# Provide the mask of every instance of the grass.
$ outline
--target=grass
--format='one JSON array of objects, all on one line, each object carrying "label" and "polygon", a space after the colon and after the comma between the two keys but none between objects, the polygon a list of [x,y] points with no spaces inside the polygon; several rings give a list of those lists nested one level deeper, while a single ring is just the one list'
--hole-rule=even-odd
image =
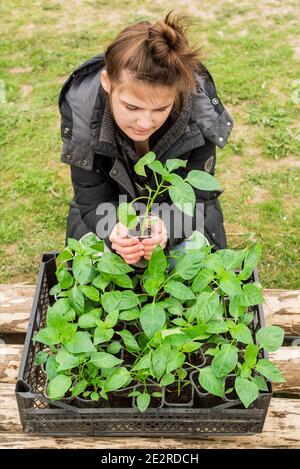
[{"label": "grass", "polygon": [[[204,61],[213,75],[220,99],[234,118],[235,125],[227,145],[222,150],[218,149],[217,176],[221,181],[225,191],[221,198],[230,248],[241,248],[259,241],[263,246],[263,259],[260,266],[260,276],[264,288],[299,288],[300,284],[296,266],[299,255],[300,211],[299,207],[300,149],[299,108],[300,103],[299,60],[294,49],[298,32],[297,0],[290,0],[285,3],[283,13],[280,0],[271,3],[243,0],[237,7],[235,2],[218,0],[206,2],[206,11],[194,0],[187,5],[179,1],[175,11],[189,15],[191,22],[189,35],[191,44],[203,44],[206,56]],[[2,176],[0,186],[1,207],[0,230],[0,251],[1,259],[0,282],[35,282],[42,252],[62,249],[64,243],[68,203],[72,196],[69,167],[60,163],[61,140],[60,135],[60,119],[57,103],[59,91],[64,81],[76,66],[104,49],[121,29],[143,19],[153,21],[163,16],[175,6],[171,1],[127,0],[124,6],[115,0],[74,2],[42,1],[38,4],[34,1],[9,0],[0,6],[2,22],[0,41],[0,147]]]}]

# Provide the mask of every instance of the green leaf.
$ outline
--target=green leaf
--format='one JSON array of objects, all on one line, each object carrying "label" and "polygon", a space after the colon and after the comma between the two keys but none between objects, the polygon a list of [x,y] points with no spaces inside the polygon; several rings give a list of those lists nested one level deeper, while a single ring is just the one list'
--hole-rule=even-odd
[{"label": "green leaf", "polygon": [[71,251],[67,245],[61,252],[60,252],[56,259],[56,264],[58,268],[62,266],[63,264],[69,260],[73,259],[73,255]]},{"label": "green leaf", "polygon": [[150,353],[145,354],[147,355],[141,356],[141,357],[136,364],[132,367],[132,371],[147,369],[149,369],[151,364],[151,359],[150,361],[151,355]]},{"label": "green leaf", "polygon": [[112,277],[112,281],[117,285],[123,288],[134,288],[132,281],[129,275],[125,274],[121,274],[123,275],[115,275],[110,277]]},{"label": "green leaf", "polygon": [[115,326],[118,321],[119,317],[119,309],[118,311],[117,309],[110,312],[105,319],[104,323],[107,328],[111,328]]},{"label": "green leaf", "polygon": [[63,398],[66,393],[71,386],[72,382],[71,377],[63,375],[64,374],[59,374],[50,381],[47,388],[47,391],[49,398],[54,400]]},{"label": "green leaf", "polygon": [[168,354],[170,350],[169,346],[163,344],[153,351],[151,355],[151,363],[155,377],[159,380],[165,373],[168,360]]},{"label": "green leaf", "polygon": [[106,350],[109,353],[114,355],[118,354],[122,347],[121,343],[118,341],[113,341],[113,342],[109,344]]},{"label": "green leaf", "polygon": [[72,393],[73,396],[78,396],[78,395],[83,393],[88,385],[89,384],[88,381],[84,380],[79,381],[73,388]]},{"label": "green leaf", "polygon": [[43,329],[42,329],[33,337],[33,341],[35,342],[39,342],[47,345],[50,346],[60,343],[60,340],[59,331],[52,327],[47,327]]},{"label": "green leaf", "polygon": [[163,302],[159,302],[159,305],[168,310],[170,314],[175,315],[181,315],[183,310],[183,308],[181,304],[177,299],[170,297],[171,298],[166,298]]},{"label": "green leaf", "polygon": [[217,377],[220,378],[228,374],[236,367],[238,360],[238,356],[237,349],[235,346],[228,344],[223,344],[220,351],[216,354],[212,362],[211,366],[213,374]]},{"label": "green leaf", "polygon": [[260,260],[262,251],[262,246],[258,244],[254,246],[253,246],[246,255],[244,265],[244,269],[246,270],[250,269],[253,271],[257,266]]},{"label": "green leaf", "polygon": [[82,254],[84,251],[84,249],[82,245],[77,240],[72,238],[68,238],[67,241],[69,248],[74,251],[77,253],[75,254]]},{"label": "green leaf", "polygon": [[[59,308],[54,308],[49,306],[47,311],[46,322],[48,327],[50,327],[54,328],[59,331],[67,322],[67,321],[62,311],[59,311]],[[62,300],[57,300],[60,301]]]},{"label": "green leaf", "polygon": [[138,175],[146,177],[148,175],[146,175],[144,166],[147,165],[148,165],[153,162],[156,158],[156,156],[154,152],[150,151],[137,161],[137,162],[134,166],[134,170]]},{"label": "green leaf", "polygon": [[94,346],[91,341],[91,339],[89,333],[85,332],[76,332],[75,336],[67,343],[65,344],[65,348],[71,353],[93,352],[96,350]]},{"label": "green leaf", "polygon": [[57,364],[54,356],[49,356],[46,363],[45,369],[48,379],[51,380],[55,377],[56,377],[58,373],[57,372],[58,365]]},{"label": "green leaf", "polygon": [[154,303],[150,303],[152,304],[147,304],[142,308],[140,316],[140,321],[143,329],[146,334],[150,338],[154,336],[155,332],[161,330],[165,323],[166,319],[166,315],[164,309]]},{"label": "green leaf", "polygon": [[99,325],[101,316],[101,310],[99,307],[98,309],[94,309],[85,314],[81,315],[78,320],[78,323],[81,328],[91,328],[96,326]]},{"label": "green leaf", "polygon": [[77,282],[81,285],[87,284],[91,279],[92,269],[92,261],[88,257],[78,256],[74,259],[72,267],[73,274]]},{"label": "green leaf", "polygon": [[[49,290],[49,295],[54,296],[54,295],[58,295],[61,291],[61,288],[59,284],[55,285]],[[64,294],[65,294],[65,292],[61,292]]]},{"label": "green leaf", "polygon": [[250,368],[253,368],[256,362],[259,351],[259,347],[255,344],[251,344],[251,343],[247,345],[245,352],[244,359],[247,364]]},{"label": "green leaf", "polygon": [[125,290],[121,292],[121,299],[119,304],[118,305],[118,309],[121,310],[126,310],[134,307],[138,305],[139,303],[139,298],[137,294],[130,290]]},{"label": "green leaf", "polygon": [[92,284],[97,288],[103,291],[104,291],[107,286],[110,282],[110,280],[105,280],[102,275],[101,273],[100,275],[99,275],[93,279]]},{"label": "green leaf", "polygon": [[164,290],[171,295],[176,298],[183,301],[194,299],[195,299],[195,296],[191,289],[179,281],[169,280],[164,286]]},{"label": "green leaf", "polygon": [[65,319],[68,321],[74,321],[76,317],[76,311],[75,313],[74,309],[70,309],[65,315]]},{"label": "green leaf", "polygon": [[253,376],[255,377],[251,377],[251,379],[257,386],[259,390],[260,391],[264,391],[268,392],[269,390],[265,380],[262,376]]},{"label": "green leaf", "polygon": [[56,361],[58,364],[57,372],[63,371],[69,369],[74,368],[79,365],[78,364],[78,358],[72,354],[62,349],[57,353],[56,357]]},{"label": "green leaf", "polygon": [[200,292],[211,283],[214,278],[214,272],[208,269],[204,269],[200,270],[195,277],[191,286],[191,288],[194,293],[198,293]]},{"label": "green leaf", "polygon": [[48,357],[48,356],[47,352],[41,351],[37,353],[35,357],[34,364],[38,366],[46,362]]},{"label": "green leaf", "polygon": [[184,179],[179,175],[175,173],[171,173],[165,176],[164,175],[164,179],[168,182],[175,185],[176,184],[184,184]]},{"label": "green leaf", "polygon": [[133,267],[132,269],[121,257],[114,253],[109,252],[105,252],[100,258],[97,264],[97,267],[100,272],[108,273],[112,274],[119,275],[125,274],[133,271]]},{"label": "green leaf", "polygon": [[100,239],[95,233],[90,233],[81,238],[80,240],[80,244],[84,247],[86,252],[93,254],[95,254],[91,251],[96,251],[97,253],[102,252],[103,254],[104,250],[104,240]]},{"label": "green leaf", "polygon": [[222,259],[217,255],[217,252],[213,253],[210,253],[207,257],[205,261],[205,267],[210,270],[215,272],[220,275],[221,274],[225,271],[224,270]]},{"label": "green leaf", "polygon": [[256,370],[262,375],[272,382],[286,382],[285,378],[283,376],[278,368],[273,363],[266,359],[259,359],[255,367]]},{"label": "green leaf", "polygon": [[168,172],[163,166],[161,162],[157,160],[156,160],[149,164],[148,165],[148,166],[150,169],[156,173],[160,174],[160,175],[164,176],[168,174]]},{"label": "green leaf", "polygon": [[200,385],[207,391],[212,394],[220,397],[224,397],[224,380],[223,378],[219,378],[215,376],[211,368],[212,367],[203,367],[205,368],[201,368],[198,377]]},{"label": "green leaf", "polygon": [[129,385],[131,381],[131,377],[129,372],[126,368],[122,367],[113,370],[111,374],[107,379],[105,383],[105,390],[106,392],[110,392],[121,388],[125,385]]},{"label": "green leaf", "polygon": [[182,318],[175,318],[175,319],[171,321],[174,324],[178,326],[183,327],[187,324],[187,321]]},{"label": "green leaf", "polygon": [[162,332],[162,336],[164,337],[163,342],[165,344],[171,345],[175,347],[178,347],[188,342],[190,342],[190,337],[186,334],[179,329],[181,328],[175,328],[173,329],[167,329],[163,331]]},{"label": "green leaf", "polygon": [[277,350],[282,345],[284,338],[284,330],[277,326],[267,326],[259,329],[256,335],[256,338],[259,345],[264,348],[268,351],[273,352]]},{"label": "green leaf", "polygon": [[255,284],[247,284],[243,287],[242,300],[242,304],[246,306],[258,305],[263,303],[263,294],[261,286],[259,286]]},{"label": "green leaf", "polygon": [[150,400],[151,398],[149,394],[145,392],[146,393],[141,394],[136,398],[137,406],[140,412],[144,412],[148,407],[150,403]]},{"label": "green leaf", "polygon": [[221,249],[216,252],[217,256],[221,258],[223,266],[225,270],[233,270],[240,269],[241,267],[246,254],[246,249],[240,250]]},{"label": "green leaf", "polygon": [[202,324],[200,325],[192,326],[184,329],[184,331],[191,339],[196,340],[200,340],[207,339],[210,335],[210,333],[207,333],[207,326],[206,324]]},{"label": "green leaf", "polygon": [[169,190],[169,195],[172,201],[177,208],[184,213],[192,217],[194,213],[196,198],[195,193],[192,187],[188,184],[184,182],[177,182],[175,186],[171,186]]},{"label": "green leaf", "polygon": [[187,160],[177,159],[178,158],[174,158],[172,159],[168,159],[166,162],[166,166],[169,172],[173,171],[181,167],[183,167],[185,168],[187,164]]},{"label": "green leaf", "polygon": [[62,328],[61,333],[61,340],[62,344],[64,344],[69,341],[75,336],[78,325],[76,324],[67,324]]},{"label": "green leaf", "polygon": [[146,292],[153,296],[156,295],[165,279],[165,271],[167,267],[167,260],[163,250],[160,245],[157,245],[152,253],[152,255],[147,267],[143,275],[143,285]]},{"label": "green leaf", "polygon": [[246,408],[248,408],[250,404],[256,400],[259,394],[259,390],[255,382],[251,381],[248,379],[240,377],[235,378],[235,389],[237,393],[238,396]]},{"label": "green leaf", "polygon": [[177,262],[175,266],[174,273],[180,277],[185,280],[189,280],[193,278],[199,271],[202,266],[203,262],[203,257],[198,255],[193,252],[194,253],[188,253],[181,257]]},{"label": "green leaf", "polygon": [[120,320],[129,321],[137,319],[140,317],[140,310],[137,308],[133,308],[131,309],[126,311],[122,311],[119,315],[119,318]]},{"label": "green leaf", "polygon": [[90,299],[94,301],[99,301],[99,292],[95,287],[91,286],[83,286],[80,288],[84,295]]},{"label": "green leaf", "polygon": [[185,182],[187,182],[197,189],[209,191],[219,190],[220,186],[218,181],[215,177],[208,173],[204,171],[196,170],[190,170],[185,180]]},{"label": "green leaf", "polygon": [[102,294],[101,297],[101,303],[104,309],[107,313],[109,313],[117,309],[121,301],[122,297],[122,295],[120,291],[113,291],[111,292],[107,292]]},{"label": "green leaf", "polygon": [[132,204],[123,202],[121,203],[120,203],[117,210],[117,214],[119,222],[121,223],[129,229],[134,229],[136,226],[139,220],[135,210]]},{"label": "green leaf", "polygon": [[140,351],[140,347],[132,333],[128,330],[122,330],[124,331],[119,331],[118,334],[119,335],[121,336],[125,344],[125,346],[129,351],[134,352],[138,352]]},{"label": "green leaf", "polygon": [[105,352],[94,352],[91,357],[90,362],[99,368],[111,368],[121,364],[124,360],[119,359],[113,355]]},{"label": "green leaf", "polygon": [[175,349],[169,351],[167,363],[166,373],[169,373],[173,371],[182,367],[182,366],[185,361],[185,355],[184,353],[180,353]]},{"label": "green leaf", "polygon": [[84,297],[78,286],[75,285],[68,293],[68,297],[72,306],[77,314],[80,315],[84,313],[84,308],[85,302]]},{"label": "green leaf", "polygon": [[247,309],[247,307],[241,304],[243,302],[242,297],[242,295],[236,295],[234,296],[230,296],[229,301],[230,299],[229,308],[229,312],[232,317],[236,320],[240,317],[244,316]]},{"label": "green leaf", "polygon": [[230,296],[240,295],[242,292],[240,282],[234,272],[230,271],[224,271],[221,275],[219,284],[221,288],[224,292]]},{"label": "green leaf", "polygon": [[197,313],[197,317],[201,322],[206,323],[215,317],[216,320],[216,312],[218,312],[219,304],[220,299],[218,294],[214,290],[212,293],[202,292],[197,298],[196,307]]},{"label": "green leaf", "polygon": [[169,385],[175,382],[175,377],[170,373],[166,373],[162,378],[160,381],[160,386],[164,387]]},{"label": "green leaf", "polygon": [[199,349],[200,348],[202,344],[198,342],[186,342],[182,347],[182,351],[185,352],[189,353]]},{"label": "green leaf", "polygon": [[229,328],[227,323],[224,321],[211,321],[207,323],[207,332],[213,334],[219,334],[227,332]]},{"label": "green leaf", "polygon": [[108,329],[102,326],[99,326],[95,329],[94,334],[94,344],[97,345],[108,341],[112,338],[114,334],[114,330],[110,328]]},{"label": "green leaf", "polygon": [[71,274],[70,274],[66,268],[60,268],[60,269],[56,271],[56,276],[58,280],[59,284],[62,289],[66,289],[70,288],[73,284],[74,283],[74,279]]},{"label": "green leaf", "polygon": [[231,336],[236,339],[236,340],[245,344],[249,344],[253,343],[253,341],[251,333],[249,329],[245,324],[239,323],[230,329]]}]

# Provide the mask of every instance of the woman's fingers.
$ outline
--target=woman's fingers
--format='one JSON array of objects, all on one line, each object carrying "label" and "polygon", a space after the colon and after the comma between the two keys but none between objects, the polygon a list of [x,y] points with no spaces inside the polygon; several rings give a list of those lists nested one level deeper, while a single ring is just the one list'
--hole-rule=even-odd
[{"label": "woman's fingers", "polygon": [[144,252],[144,250],[143,246],[139,243],[133,246],[131,246],[125,247],[118,243],[112,243],[112,248],[122,255],[139,254],[139,252],[142,256]]}]

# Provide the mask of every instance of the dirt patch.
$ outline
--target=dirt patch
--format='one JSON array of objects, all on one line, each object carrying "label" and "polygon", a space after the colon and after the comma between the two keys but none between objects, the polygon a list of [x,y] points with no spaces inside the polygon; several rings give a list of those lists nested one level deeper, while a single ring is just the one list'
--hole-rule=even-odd
[{"label": "dirt patch", "polygon": [[33,72],[33,67],[29,66],[27,67],[18,67],[10,69],[9,68],[9,72],[13,74],[17,74],[30,73],[32,70]]},{"label": "dirt patch", "polygon": [[21,93],[23,97],[26,97],[31,94],[33,88],[32,85],[26,84],[25,84],[21,86]]}]

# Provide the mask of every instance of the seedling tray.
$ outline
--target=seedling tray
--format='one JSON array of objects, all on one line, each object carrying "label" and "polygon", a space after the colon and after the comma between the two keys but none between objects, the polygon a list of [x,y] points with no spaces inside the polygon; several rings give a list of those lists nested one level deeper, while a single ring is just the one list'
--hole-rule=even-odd
[{"label": "seedling tray", "polygon": [[[54,297],[49,295],[50,289],[58,283],[55,274],[57,251],[43,254],[39,270],[35,294],[15,391],[20,417],[24,432],[44,435],[61,436],[99,436],[166,437],[193,438],[217,435],[248,435],[262,432],[272,393],[271,383],[268,383],[269,392],[260,392],[259,397],[246,410],[239,400],[223,400],[217,399],[214,404],[213,396],[193,393],[193,402],[186,406],[164,405],[154,408],[149,408],[142,414],[133,404],[125,408],[116,407],[80,408],[74,406],[63,401],[52,401],[45,396],[46,377],[41,367],[34,364],[36,354],[43,349],[43,345],[37,342],[33,344],[32,337],[39,329],[45,326],[46,315],[48,306],[54,303]],[[253,306],[254,316],[251,326],[254,338],[257,330],[264,325],[264,317],[262,305]],[[258,281],[258,272],[254,271],[252,281]],[[267,352],[261,350],[261,358],[268,358]]]}]

